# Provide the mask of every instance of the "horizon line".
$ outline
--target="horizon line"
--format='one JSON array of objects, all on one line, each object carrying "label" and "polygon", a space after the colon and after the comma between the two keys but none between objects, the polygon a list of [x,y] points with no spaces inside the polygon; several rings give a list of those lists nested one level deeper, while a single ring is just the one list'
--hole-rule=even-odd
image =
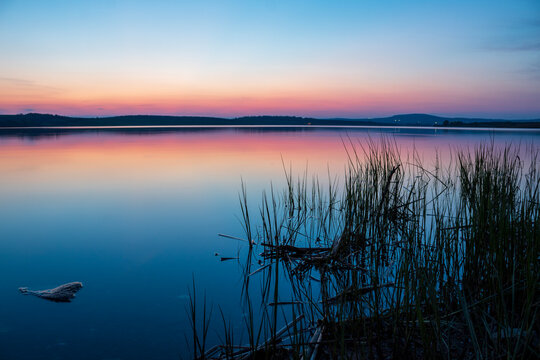
[{"label": "horizon line", "polygon": [[176,117],[180,118],[184,117],[197,118],[206,118],[227,119],[231,120],[245,118],[269,117],[278,118],[294,118],[303,119],[326,120],[373,120],[391,118],[402,116],[411,116],[415,115],[420,116],[428,116],[445,119],[467,119],[482,120],[517,121],[540,121],[540,117],[528,118],[517,118],[511,119],[500,117],[488,117],[466,116],[456,116],[436,115],[429,113],[414,112],[410,113],[402,113],[384,116],[368,117],[320,117],[296,115],[272,115],[268,114],[256,115],[247,115],[228,117],[212,115],[182,115],[160,114],[137,114],[107,115],[65,115],[54,113],[27,112],[27,113],[4,114],[0,112],[0,116],[26,116],[31,115],[54,116],[70,118],[96,119],[100,119],[135,116],[146,117]]}]

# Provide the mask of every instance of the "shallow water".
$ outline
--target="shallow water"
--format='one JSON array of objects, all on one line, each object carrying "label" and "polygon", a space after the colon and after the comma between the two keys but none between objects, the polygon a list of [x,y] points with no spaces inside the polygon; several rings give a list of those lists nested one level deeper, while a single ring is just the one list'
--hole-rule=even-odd
[{"label": "shallow water", "polygon": [[[540,147],[540,131],[400,128],[311,129],[293,128],[160,129],[11,130],[0,129],[0,334],[0,359],[171,359],[187,353],[185,336],[191,337],[187,320],[188,289],[195,278],[198,294],[204,291],[216,314],[218,304],[238,328],[242,327],[242,310],[239,304],[241,280],[239,264],[235,260],[223,262],[216,255],[234,257],[246,247],[242,242],[219,237],[218,233],[242,236],[238,201],[241,179],[247,184],[251,202],[256,207],[262,190],[273,184],[277,189],[284,185],[283,164],[299,173],[305,170],[322,176],[342,174],[347,162],[343,141],[363,144],[382,135],[393,137],[402,152],[411,152],[413,147],[428,165],[433,164],[438,151],[443,162],[448,161],[450,149],[472,147],[481,142],[493,142],[497,147],[510,143]],[[72,281],[81,281],[85,285],[72,303],[53,303],[19,293],[16,288],[47,289]],[[210,343],[218,338],[211,329]]]}]

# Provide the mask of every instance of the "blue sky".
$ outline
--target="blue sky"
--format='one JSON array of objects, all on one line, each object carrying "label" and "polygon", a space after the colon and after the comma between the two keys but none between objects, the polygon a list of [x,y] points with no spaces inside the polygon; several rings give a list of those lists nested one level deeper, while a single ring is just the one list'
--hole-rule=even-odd
[{"label": "blue sky", "polygon": [[519,118],[540,117],[540,1],[509,1],[215,1],[19,1],[1,0],[0,9],[0,113],[33,111],[85,115],[108,115],[120,113],[146,113],[214,115],[278,114],[357,117],[387,115],[406,112],[426,112],[444,115]]}]

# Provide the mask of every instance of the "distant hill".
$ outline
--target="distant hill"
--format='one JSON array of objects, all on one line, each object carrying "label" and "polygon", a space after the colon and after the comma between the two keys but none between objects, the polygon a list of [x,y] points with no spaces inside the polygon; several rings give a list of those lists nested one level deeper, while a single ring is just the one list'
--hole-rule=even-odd
[{"label": "distant hill", "polygon": [[8,115],[0,115],[0,127],[46,127],[99,126],[170,126],[174,125],[185,126],[229,126],[240,125],[244,126],[255,125],[358,125],[369,125],[373,123],[367,121],[357,120],[331,120],[286,116],[260,116],[240,117],[231,119],[214,117],[180,116],[131,115],[121,116],[92,118],[70,117],[56,115],[29,113],[30,114]]},{"label": "distant hill", "polygon": [[443,117],[426,114],[400,114],[387,117],[367,119],[381,125],[408,126],[445,126],[486,127],[538,127],[540,124],[540,119],[524,120],[491,119],[473,118],[457,118]]},{"label": "distant hill", "polygon": [[512,120],[465,118],[448,118],[425,114],[412,114],[396,115],[388,117],[363,119],[350,119],[338,118],[322,119],[288,116],[252,116],[233,118],[186,116],[127,115],[123,116],[89,118],[77,117],[71,117],[47,114],[29,113],[30,114],[6,115],[0,115],[0,127],[62,127],[85,126],[219,126],[305,126],[313,125],[318,126],[434,126],[445,127],[449,126],[480,127],[501,127],[540,128],[540,119],[532,120]]}]

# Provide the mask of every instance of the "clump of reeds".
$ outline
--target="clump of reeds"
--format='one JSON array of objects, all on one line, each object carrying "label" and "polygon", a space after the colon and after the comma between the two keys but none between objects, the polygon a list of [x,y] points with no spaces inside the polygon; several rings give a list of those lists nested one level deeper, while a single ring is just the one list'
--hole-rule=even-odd
[{"label": "clump of reeds", "polygon": [[[331,178],[324,184],[316,178],[310,180],[306,174],[295,180],[291,171],[286,172],[287,187],[282,193],[272,189],[263,195],[256,233],[249,215],[245,188],[242,184],[241,209],[251,250],[246,261],[244,299],[249,315],[246,325],[250,343],[243,346],[226,343],[201,356],[216,358],[364,358],[375,359],[398,358],[539,358],[540,328],[538,318],[540,303],[540,175],[537,168],[538,150],[533,147],[526,150],[529,161],[525,164],[520,157],[520,148],[509,146],[499,150],[491,144],[479,146],[473,150],[456,150],[453,162],[443,169],[439,163],[427,168],[416,153],[403,155],[390,139],[366,144],[345,144],[349,161],[343,185]],[[260,292],[261,307],[253,307],[253,290]],[[261,281],[255,287],[250,279],[256,277]],[[250,265],[256,261],[259,265],[256,270]]]}]

